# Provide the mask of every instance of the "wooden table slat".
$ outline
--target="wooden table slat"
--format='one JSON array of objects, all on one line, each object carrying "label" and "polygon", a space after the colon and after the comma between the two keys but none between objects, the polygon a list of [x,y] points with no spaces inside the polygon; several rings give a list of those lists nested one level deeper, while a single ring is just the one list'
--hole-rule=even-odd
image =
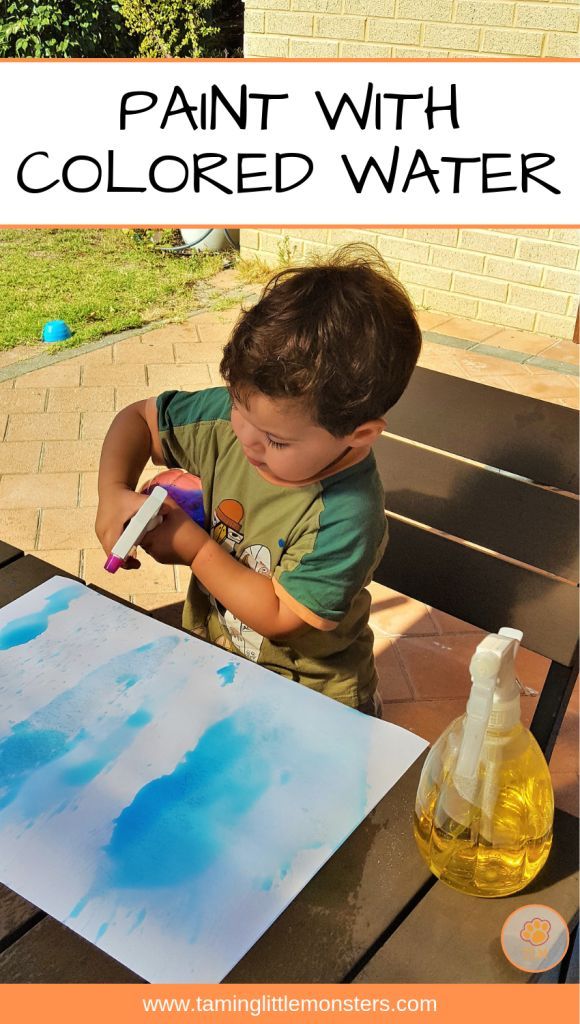
[{"label": "wooden table slat", "polygon": [[572,928],[578,918],[578,819],[563,811],[556,810],[553,847],[548,860],[540,875],[522,892],[513,896],[496,899],[485,899],[464,895],[439,882],[433,887],[385,945],[375,955],[355,978],[356,983],[525,983],[534,980],[534,976],[513,967],[503,953],[500,940],[502,926],[509,915],[519,907],[535,903],[544,904],[558,911]]}]

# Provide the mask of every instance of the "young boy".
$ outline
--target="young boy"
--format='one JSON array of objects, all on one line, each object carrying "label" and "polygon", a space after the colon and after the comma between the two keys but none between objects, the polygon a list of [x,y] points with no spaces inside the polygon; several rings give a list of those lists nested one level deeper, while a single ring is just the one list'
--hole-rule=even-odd
[{"label": "young boy", "polygon": [[207,532],[176,507],[166,504],[164,521],[141,544],[158,562],[191,565],[192,575],[183,615],[183,626],[276,672],[370,714],[377,679],[369,619],[370,597],[366,589],[388,540],[382,489],[371,448],[385,425],[384,415],[402,394],[420,353],[421,337],[409,299],[374,249],[347,245],[328,264],[286,269],[274,276],[258,303],[239,318],[219,366],[227,386],[193,393],[174,391],[131,405],[116,416],[103,445],[99,477],[98,537],[107,553],[144,499],[133,491],[146,462],[183,469],[202,477]]}]

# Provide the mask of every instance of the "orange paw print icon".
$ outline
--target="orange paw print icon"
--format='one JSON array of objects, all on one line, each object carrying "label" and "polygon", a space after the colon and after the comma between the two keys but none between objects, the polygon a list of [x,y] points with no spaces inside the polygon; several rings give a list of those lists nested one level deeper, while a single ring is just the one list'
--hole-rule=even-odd
[{"label": "orange paw print icon", "polygon": [[551,926],[549,921],[535,917],[531,920],[526,921],[520,933],[520,938],[534,946],[539,946],[547,942],[550,932]]}]

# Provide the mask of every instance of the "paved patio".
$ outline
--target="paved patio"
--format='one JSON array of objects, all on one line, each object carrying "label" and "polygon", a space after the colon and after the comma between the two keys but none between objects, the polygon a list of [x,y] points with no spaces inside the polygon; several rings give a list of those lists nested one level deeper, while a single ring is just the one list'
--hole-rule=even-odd
[{"label": "paved patio", "polygon": [[[97,501],[96,478],[101,443],[115,412],[131,402],[175,386],[194,390],[219,383],[219,355],[240,309],[238,305],[221,312],[203,311],[183,323],[68,352],[63,360],[32,370],[11,352],[0,362],[3,378],[0,387],[0,537],[146,609],[159,609],[166,621],[177,623],[189,573],[183,568],[160,566],[143,555],[143,567],[137,572],[104,573],[102,554],[93,529]],[[453,718],[463,711],[469,686],[467,667],[480,633],[471,626],[392,591],[373,585],[373,624],[385,717],[433,740]],[[578,409],[578,347],[569,342],[423,311],[418,315],[426,339],[420,365]],[[578,814],[578,691],[577,687],[556,745],[551,764],[558,805]],[[519,657],[519,676],[527,686],[540,690],[547,670],[547,661],[524,650]],[[536,697],[523,697],[525,717],[530,720]],[[231,272],[224,273],[218,283],[227,291],[235,284]],[[149,479],[156,470],[148,465],[141,479]],[[48,355],[38,348],[40,362]]]}]

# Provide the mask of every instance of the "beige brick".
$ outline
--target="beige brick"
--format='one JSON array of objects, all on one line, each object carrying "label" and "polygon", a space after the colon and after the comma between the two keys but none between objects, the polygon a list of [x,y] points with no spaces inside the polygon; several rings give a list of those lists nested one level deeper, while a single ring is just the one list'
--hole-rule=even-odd
[{"label": "beige brick", "polygon": [[86,352],[82,355],[77,357],[76,361],[80,367],[91,365],[110,365],[113,360],[113,345],[110,344],[90,352]]},{"label": "beige brick", "polygon": [[574,330],[575,320],[573,316],[567,318],[562,316],[552,315],[544,313],[539,313],[537,320],[537,330],[543,333],[566,340],[572,339]]},{"label": "beige brick", "polygon": [[182,364],[178,367],[169,367],[165,365],[148,365],[148,380],[149,386],[160,392],[167,389],[178,388],[182,390],[197,390],[210,384],[209,372],[206,364]]},{"label": "beige brick", "polygon": [[118,411],[135,402],[143,400],[145,398],[156,396],[160,390],[148,385],[145,387],[133,387],[129,385],[125,385],[115,389],[115,402],[114,409]]},{"label": "beige brick", "polygon": [[418,21],[405,23],[392,21],[385,19],[369,19],[367,23],[367,37],[369,41],[374,42],[419,44],[421,33],[421,23]]},{"label": "beige brick", "polygon": [[77,473],[60,473],[56,474],[12,475],[6,474],[0,480],[0,508],[17,509],[60,508],[68,510],[75,507],[77,503],[79,478]]},{"label": "beige brick", "polygon": [[567,315],[575,317],[577,315],[579,308],[579,300],[577,295],[572,295],[568,297]]},{"label": "beige brick", "polygon": [[565,272],[561,270],[555,270],[547,268],[544,274],[544,283],[547,287],[557,291],[563,291],[577,296],[580,291],[580,271],[573,271]]},{"label": "beige brick", "polygon": [[[310,228],[302,231],[296,237],[302,238],[306,241],[310,241],[320,243],[328,243],[329,237],[329,228]],[[291,237],[291,241],[293,241],[293,237]]]},{"label": "beige brick", "polygon": [[317,242],[305,241],[304,246],[304,256],[306,260],[318,259],[323,258],[328,254],[328,246]]},{"label": "beige brick", "polygon": [[101,442],[97,440],[79,440],[75,441],[45,441],[41,467],[41,471],[50,473],[63,472],[72,469],[76,471],[88,471],[98,469],[101,446]]},{"label": "beige brick", "polygon": [[80,550],[41,549],[33,552],[36,557],[51,564],[61,570],[76,576],[80,576],[80,562],[81,554]]},{"label": "beige brick", "polygon": [[580,247],[580,230],[569,228],[554,228],[550,230],[550,238],[555,241],[559,241],[568,244]]},{"label": "beige brick", "polygon": [[494,233],[490,231],[481,231],[464,229],[460,232],[459,246],[469,249],[497,255],[512,256],[515,254],[517,242],[515,238],[504,235]]},{"label": "beige brick", "polygon": [[459,316],[472,318],[476,317],[478,304],[475,299],[431,289],[425,289],[424,300],[425,306],[430,309],[440,311],[449,312]]},{"label": "beige brick", "polygon": [[578,250],[573,246],[569,246],[553,242],[529,241],[522,240],[519,244],[518,256],[522,259],[534,262],[541,262],[547,266],[560,267],[567,269],[575,269]]},{"label": "beige brick", "polygon": [[339,39],[362,40],[365,36],[365,19],[351,16],[320,16],[315,18],[314,33],[317,36],[334,39]]},{"label": "beige brick", "polygon": [[425,293],[423,288],[416,285],[409,284],[405,285],[405,289],[416,309],[424,306],[424,295]]},{"label": "beige brick", "polygon": [[458,238],[458,231],[455,229],[445,229],[441,228],[427,229],[414,229],[410,228],[405,230],[405,237],[414,240],[445,246],[456,246]]},{"label": "beige brick", "polygon": [[580,52],[580,45],[576,35],[564,35],[549,33],[547,34],[543,56],[548,57],[577,58]]},{"label": "beige brick", "polygon": [[400,269],[400,278],[405,285],[412,284],[424,285],[449,290],[452,276],[450,271],[420,264],[402,263]]},{"label": "beige brick", "polygon": [[291,0],[291,9],[295,11],[313,13],[317,13],[340,14],[342,9],[342,0]]},{"label": "beige brick", "polygon": [[397,17],[412,20],[420,16],[422,21],[433,21],[450,22],[452,19],[452,11],[453,5],[452,0],[422,0],[419,6],[418,0],[398,0],[397,13]]},{"label": "beige brick", "polygon": [[431,257],[433,265],[454,270],[459,270],[470,273],[475,273],[482,272],[484,267],[484,256],[480,254],[448,247],[431,247]]},{"label": "beige brick", "polygon": [[223,352],[223,348],[227,340],[225,337],[222,341],[210,343],[203,342],[198,344],[183,342],[176,343],[175,348],[176,364],[173,370],[174,379],[179,375],[181,364],[189,364],[200,363],[205,364],[210,361],[219,361]]},{"label": "beige brick", "polygon": [[247,33],[263,33],[265,28],[265,14],[261,11],[249,10],[245,12],[244,19],[244,31]]},{"label": "beige brick", "polygon": [[489,26],[496,25],[513,25],[515,4],[504,2],[483,2],[483,0],[458,0],[455,22]]},{"label": "beige brick", "polygon": [[112,411],[102,412],[98,412],[86,411],[81,414],[81,420],[80,437],[84,440],[93,440],[102,441],[112,422],[114,413]]},{"label": "beige brick", "polygon": [[426,244],[415,242],[405,239],[400,239],[392,237],[385,237],[379,236],[377,247],[382,254],[388,259],[391,257],[397,259],[427,263],[429,254],[429,248]]},{"label": "beige brick", "polygon": [[445,26],[437,24],[425,24],[423,43],[427,46],[435,46],[444,47],[451,50],[477,50],[479,43],[479,29],[454,26]]},{"label": "beige brick", "polygon": [[245,0],[245,8],[248,9],[273,10],[290,10],[290,0]]},{"label": "beige brick", "polygon": [[318,58],[330,58],[339,56],[339,43],[325,40],[312,40],[290,39],[290,56],[295,57]]},{"label": "beige brick", "polygon": [[52,548],[63,550],[90,548],[100,548],[100,544],[96,536],[94,527],[96,514],[96,507],[91,508],[76,508],[68,509],[65,516],[61,509],[43,509],[41,515],[38,548]]},{"label": "beige brick", "polygon": [[145,370],[143,365],[117,363],[110,366],[88,366],[83,369],[83,387],[100,387],[110,385],[115,386],[125,384],[134,384],[145,383]]},{"label": "beige brick", "polygon": [[23,374],[15,380],[15,388],[18,389],[31,387],[35,388],[42,387],[76,385],[80,384],[80,365],[72,359],[57,364]]},{"label": "beige brick", "polygon": [[530,285],[540,285],[542,274],[542,268],[516,260],[503,259],[500,257],[491,256],[486,258],[486,271],[492,277],[499,278],[507,281]]},{"label": "beige brick", "polygon": [[359,42],[354,42],[342,41],[340,44],[340,54],[341,58],[381,59],[391,57],[392,53],[392,47],[387,44],[371,44],[365,41]]},{"label": "beige brick", "polygon": [[266,17],[266,24],[265,31],[270,34],[278,34],[286,36],[311,36],[313,33],[313,16],[307,14],[287,13],[268,13]]},{"label": "beige brick", "polygon": [[79,507],[96,507],[98,504],[98,472],[88,472],[80,474]]},{"label": "beige brick", "polygon": [[443,49],[430,49],[420,46],[411,47],[397,46],[392,46],[392,55],[394,58],[407,59],[415,59],[419,58],[423,60],[437,58],[441,58],[448,55],[448,51]]},{"label": "beige brick", "polygon": [[481,300],[479,310],[479,315],[482,320],[486,320],[503,326],[514,327],[523,330],[529,331],[533,329],[536,315],[534,312],[512,306],[495,303]]},{"label": "beige brick", "polygon": [[36,539],[39,513],[36,508],[19,509],[15,510],[9,507],[0,510],[0,538],[6,542],[26,551],[33,550]]},{"label": "beige brick", "polygon": [[6,387],[0,389],[0,411],[13,412],[41,412],[45,407],[47,389],[36,389],[28,388],[21,390]]},{"label": "beige brick", "polygon": [[563,32],[576,32],[578,28],[579,17],[577,11],[571,7],[567,8],[550,3],[517,3],[516,8],[515,25],[519,27],[535,29],[551,30]]},{"label": "beige brick", "polygon": [[220,363],[209,363],[208,366],[212,386],[223,386],[225,382],[221,376],[219,369]]},{"label": "beige brick", "polygon": [[16,441],[37,440],[65,440],[79,438],[80,414],[73,412],[68,413],[36,413],[24,414],[18,413],[10,416],[6,436],[7,440]]},{"label": "beige brick", "polygon": [[288,57],[289,49],[288,39],[283,37],[273,38],[258,36],[244,36],[244,57]]},{"label": "beige brick", "polygon": [[498,301],[505,301],[507,297],[508,287],[506,283],[482,276],[465,275],[455,273],[453,280],[453,291],[473,296]]},{"label": "beige brick", "polygon": [[42,442],[38,441],[18,441],[12,442],[6,441],[0,444],[0,473],[37,473],[40,460]]},{"label": "beige brick", "polygon": [[491,29],[485,31],[483,37],[483,49],[488,52],[506,55],[540,56],[542,47],[542,34],[538,32],[531,32],[520,30],[495,30]]},{"label": "beige brick", "polygon": [[114,406],[114,390],[113,386],[91,387],[84,386],[75,388],[71,387],[53,388],[49,389],[47,407],[49,412],[96,411],[112,410]]},{"label": "beige brick", "polygon": [[348,15],[359,15],[365,17],[377,16],[387,18],[394,16],[395,10],[395,0],[344,0],[344,13]]},{"label": "beige brick", "polygon": [[258,233],[256,230],[248,228],[241,228],[240,238],[241,246],[252,249],[258,249]]},{"label": "beige brick", "polygon": [[524,227],[512,229],[513,228],[503,228],[502,233],[517,235],[519,237],[529,237],[545,239],[549,239],[551,236],[551,229],[547,228],[543,229],[525,227]]},{"label": "beige brick", "polygon": [[567,296],[561,292],[549,291],[544,288],[530,288],[524,285],[512,284],[510,288],[510,299],[515,305],[549,313],[565,315],[567,306]]},{"label": "beige brick", "polygon": [[378,236],[355,228],[351,229],[343,228],[345,229],[331,229],[329,235],[329,241],[332,246],[340,246],[352,243],[357,243],[364,242],[376,246],[378,242]]},{"label": "beige brick", "polygon": [[[114,365],[122,364],[142,365],[153,359],[158,363],[166,362],[170,363],[174,361],[173,341],[168,338],[155,340],[155,332],[151,334],[129,339],[114,345]],[[191,331],[191,335],[194,339],[198,337],[196,332]]]},{"label": "beige brick", "polygon": [[3,440],[5,434],[8,421],[8,413],[0,413],[0,440]]},{"label": "beige brick", "polygon": [[141,568],[137,570],[120,570],[112,575],[104,570],[104,556],[102,550],[90,549],[84,551],[83,564],[83,578],[88,584],[92,583],[105,589],[118,596],[129,597],[136,592],[149,594],[170,592],[175,589],[175,579],[173,566],[160,565],[154,561],[140,549],[139,557],[142,562]]}]

